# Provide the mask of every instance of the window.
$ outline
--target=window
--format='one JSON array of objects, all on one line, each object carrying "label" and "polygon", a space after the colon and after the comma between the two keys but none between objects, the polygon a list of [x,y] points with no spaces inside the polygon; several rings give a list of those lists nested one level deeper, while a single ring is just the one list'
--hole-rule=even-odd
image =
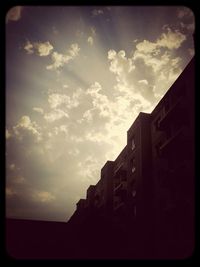
[{"label": "window", "polygon": [[132,196],[135,197],[136,195],[136,190],[133,190],[132,192]]},{"label": "window", "polygon": [[136,218],[136,204],[134,207],[134,215]]},{"label": "window", "polygon": [[135,162],[135,158],[132,158],[131,161],[131,171],[133,174],[136,170]]},{"label": "window", "polygon": [[159,125],[161,118],[161,116],[160,116],[155,120],[154,125],[156,130],[159,130]]},{"label": "window", "polygon": [[135,141],[134,137],[132,137],[131,142],[131,149],[134,150],[135,148]]},{"label": "window", "polygon": [[126,182],[127,180],[127,179],[126,175],[124,175],[120,177],[122,179],[119,179],[123,182]]},{"label": "window", "polygon": [[131,188],[133,188],[136,183],[136,179],[132,179],[130,183]]}]

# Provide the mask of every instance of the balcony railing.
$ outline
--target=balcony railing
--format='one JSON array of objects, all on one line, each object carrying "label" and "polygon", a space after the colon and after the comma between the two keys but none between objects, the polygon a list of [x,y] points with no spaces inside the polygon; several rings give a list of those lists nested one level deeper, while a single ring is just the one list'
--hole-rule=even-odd
[{"label": "balcony railing", "polygon": [[172,147],[174,152],[175,151],[179,150],[179,148],[184,147],[187,142],[188,140],[189,142],[189,137],[188,133],[187,128],[183,126],[177,131],[168,139],[160,146],[160,150],[161,156],[164,156],[169,153],[168,152],[172,151]]},{"label": "balcony railing", "polygon": [[118,184],[116,184],[118,185],[114,187],[114,191],[117,192],[117,191],[126,190],[127,188],[127,182],[126,181],[122,181]]},{"label": "balcony railing", "polygon": [[170,107],[168,111],[164,112],[163,113],[162,118],[160,120],[159,124],[159,128],[160,130],[164,130],[168,125],[169,121],[174,118],[179,117],[179,119],[184,118],[182,115],[183,114],[184,106],[184,99],[182,95],[171,107]]},{"label": "balcony railing", "polygon": [[124,206],[124,202],[118,202],[114,204],[114,210],[116,210],[123,206]]}]

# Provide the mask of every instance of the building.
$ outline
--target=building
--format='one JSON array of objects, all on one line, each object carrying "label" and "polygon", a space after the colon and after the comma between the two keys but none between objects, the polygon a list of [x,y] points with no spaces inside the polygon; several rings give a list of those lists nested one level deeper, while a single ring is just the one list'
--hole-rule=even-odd
[{"label": "building", "polygon": [[76,217],[76,221],[81,221],[82,216],[95,215],[110,219],[116,224],[120,224],[125,229],[124,234],[131,237],[133,241],[130,245],[138,248],[136,256],[150,258],[182,258],[191,255],[194,245],[194,132],[194,57],[185,69],[154,109],[151,114],[144,113],[140,113],[127,132],[127,144],[116,159],[113,161],[108,161],[101,170],[101,177],[97,184],[89,187],[87,191],[87,197],[85,201],[81,200],[78,202],[76,211],[72,217]]},{"label": "building", "polygon": [[[171,251],[175,251],[176,255],[182,256],[192,250],[194,243],[194,152],[194,58],[190,63],[161,100],[151,114],[152,120],[151,127],[153,174],[154,200],[154,208],[156,247],[156,251],[161,250],[162,252]],[[168,256],[165,252],[162,256]]]}]

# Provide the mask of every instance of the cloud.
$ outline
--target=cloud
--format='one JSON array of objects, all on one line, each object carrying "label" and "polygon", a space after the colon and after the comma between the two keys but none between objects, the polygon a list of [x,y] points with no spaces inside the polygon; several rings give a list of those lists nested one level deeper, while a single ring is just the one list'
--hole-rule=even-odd
[{"label": "cloud", "polygon": [[44,117],[44,119],[48,122],[53,122],[65,117],[65,118],[69,118],[69,115],[67,113],[60,109],[54,109],[54,110],[50,112],[45,114]]},{"label": "cloud", "polygon": [[15,164],[10,164],[9,168],[11,169],[9,170],[14,170],[15,168]]},{"label": "cloud", "polygon": [[6,129],[6,139],[8,139],[12,136],[8,129]]},{"label": "cloud", "polygon": [[84,118],[88,121],[92,121],[92,119],[97,116],[103,118],[109,117],[111,113],[111,108],[109,105],[110,103],[107,96],[102,93],[101,94],[102,88],[102,86],[97,82],[96,82],[90,86],[86,91],[86,94],[91,96],[92,108],[88,110],[83,114],[83,118]]},{"label": "cloud", "polygon": [[99,164],[97,159],[96,158],[91,156],[87,156],[83,161],[78,163],[79,172],[82,178],[83,179],[85,180],[86,179],[90,181],[94,179],[95,176],[97,176]]},{"label": "cloud", "polygon": [[37,141],[41,141],[42,137],[41,138],[41,133],[39,131],[39,126],[35,123],[37,122],[31,122],[31,120],[29,116],[22,116],[20,120],[18,121],[17,125],[13,127],[14,132],[17,137],[21,140],[29,133],[36,138]]},{"label": "cloud", "polygon": [[168,27],[166,28],[167,32],[162,33],[160,37],[154,42],[151,42],[147,40],[145,40],[141,42],[136,45],[137,51],[147,54],[148,53],[153,53],[156,57],[156,55],[160,54],[160,48],[166,48],[170,50],[174,49],[178,49],[181,45],[186,39],[186,35],[183,34],[178,30],[173,31]]},{"label": "cloud", "polygon": [[167,33],[162,33],[160,37],[156,42],[158,47],[162,47],[167,48],[170,50],[173,49],[177,49],[181,46],[182,42],[186,40],[186,35],[183,34],[178,30],[173,31],[169,28],[167,28]]},{"label": "cloud", "polygon": [[33,54],[34,52],[33,48],[34,49],[33,43],[32,45],[29,40],[28,42],[27,40],[27,42],[24,47],[24,48],[27,52],[27,54]]},{"label": "cloud", "polygon": [[77,99],[78,96],[77,93],[74,93],[71,98],[68,95],[55,93],[54,94],[50,94],[48,97],[48,101],[50,106],[52,109],[56,108],[61,105],[64,104],[65,107],[69,109],[74,108],[72,107],[76,107],[80,104],[79,103]]},{"label": "cloud", "polygon": [[110,68],[109,66],[110,71],[116,74],[117,74],[117,79],[119,80],[120,76],[122,79],[122,77],[124,78],[128,73],[132,72],[135,68],[135,67],[133,64],[133,63],[132,59],[126,57],[125,55],[125,51],[124,50],[120,50],[117,54],[115,50],[109,50],[108,53],[108,58],[110,61]]},{"label": "cloud", "polygon": [[194,22],[187,24],[189,23],[185,23],[181,22],[180,25],[183,29],[187,29],[188,31],[193,33],[195,30],[195,26]]},{"label": "cloud", "polygon": [[32,197],[34,201],[45,203],[51,202],[55,200],[55,196],[51,193],[47,191],[35,191],[34,193],[33,191]]},{"label": "cloud", "polygon": [[179,21],[180,26],[182,29],[182,30],[187,32],[187,30],[189,34],[193,33],[195,30],[195,20],[193,12],[189,8],[185,7],[181,7],[177,9],[177,16],[180,22]]},{"label": "cloud", "polygon": [[53,62],[52,64],[47,66],[46,69],[50,70],[54,70],[58,69],[64,65],[65,64],[66,64],[71,60],[72,60],[76,57],[77,57],[80,50],[79,45],[75,43],[76,44],[72,44],[70,48],[68,49],[66,54],[62,54],[57,52],[53,52],[51,56],[51,58]]},{"label": "cloud", "polygon": [[69,56],[65,56],[62,54],[56,53],[58,52],[53,52],[51,58],[53,62],[52,64],[47,66],[46,69],[48,70],[57,69],[61,67],[70,60],[70,57]]},{"label": "cloud", "polygon": [[21,16],[21,14],[23,7],[19,6],[14,6],[16,7],[12,7],[11,10],[10,8],[6,15],[6,23],[8,23],[10,21],[16,21],[20,20]]},{"label": "cloud", "polygon": [[187,7],[184,7],[177,9],[177,14],[178,18],[181,18],[179,19],[186,17],[192,17],[193,16],[193,12],[188,8]]},{"label": "cloud", "polygon": [[147,40],[144,40],[144,41],[137,44],[136,47],[139,52],[147,53],[151,53],[155,52],[159,53],[157,51],[157,45],[158,47],[157,43],[154,43]]},{"label": "cloud", "polygon": [[90,45],[92,46],[94,41],[93,38],[94,37],[89,36],[87,40]]},{"label": "cloud", "polygon": [[53,34],[58,35],[59,32],[55,26],[52,27]]},{"label": "cloud", "polygon": [[41,114],[45,113],[44,112],[44,110],[43,109],[38,107],[34,107],[33,110]]},{"label": "cloud", "polygon": [[16,191],[10,187],[6,187],[6,197],[10,197],[9,198],[17,195]]},{"label": "cloud", "polygon": [[50,107],[54,109],[55,108],[56,108],[62,104],[64,103],[66,104],[70,103],[70,97],[66,95],[62,94],[54,93],[55,94],[50,94],[48,97],[48,101],[50,105]]},{"label": "cloud", "polygon": [[41,42],[36,42],[32,43],[29,41],[27,41],[24,47],[24,48],[27,52],[27,54],[33,54],[35,50],[39,56],[47,56],[52,52],[53,48],[53,46],[48,41],[43,43]]},{"label": "cloud", "polygon": [[96,9],[92,10],[92,16],[95,17],[101,15],[105,14],[104,13],[102,9]]},{"label": "cloud", "polygon": [[77,43],[73,43],[67,53],[70,53],[68,54],[72,57],[71,58],[77,57],[75,56],[78,56],[78,54],[80,50],[80,49]]},{"label": "cloud", "polygon": [[96,29],[93,25],[91,28],[90,26],[90,30],[93,37],[94,36],[96,35]]},{"label": "cloud", "polygon": [[148,85],[148,81],[146,80],[139,80],[138,83],[141,84]]},{"label": "cloud", "polygon": [[193,48],[189,48],[188,51],[190,55],[190,56],[194,56],[195,52]]},{"label": "cloud", "polygon": [[39,56],[48,56],[51,52],[53,50],[53,46],[48,42],[41,43],[37,42],[39,43],[34,43],[34,48],[36,49]]},{"label": "cloud", "polygon": [[23,184],[25,182],[25,178],[21,175],[17,175],[19,176],[14,177],[13,182],[16,184]]},{"label": "cloud", "polygon": [[[123,98],[127,99],[129,109],[133,102],[133,108],[138,112],[142,111],[151,112],[152,107],[156,104],[166,91],[180,74],[182,70],[181,67],[181,57],[174,57],[173,50],[178,49],[186,39],[186,36],[177,30],[172,31],[168,26],[166,26],[163,33],[153,42],[146,40],[139,42],[133,46],[132,56],[130,57],[126,56],[125,51],[122,50],[118,52],[114,50],[108,50],[108,59],[110,64],[109,69],[116,76],[116,84],[114,87],[116,94],[123,95]],[[134,102],[136,101],[140,102],[137,104]]]}]

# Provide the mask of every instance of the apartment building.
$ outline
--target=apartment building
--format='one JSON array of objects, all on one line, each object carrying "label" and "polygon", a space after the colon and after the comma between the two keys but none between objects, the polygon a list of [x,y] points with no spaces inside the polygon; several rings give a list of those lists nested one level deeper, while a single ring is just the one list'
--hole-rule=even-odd
[{"label": "apartment building", "polygon": [[141,112],[127,132],[127,144],[116,159],[113,161],[108,161],[101,170],[101,177],[97,184],[89,187],[87,191],[87,196],[86,200],[80,200],[77,204],[77,210],[74,214],[78,222],[79,214],[83,214],[87,215],[89,211],[99,215],[113,218],[113,220],[124,224],[127,229],[128,233],[133,239],[133,243],[139,247],[139,251],[145,252],[146,257],[177,258],[187,257],[192,252],[194,244],[194,128],[194,57],[182,73],[154,109],[151,114]]},{"label": "apartment building", "polygon": [[193,59],[158,104],[151,114],[152,120],[151,129],[153,173],[154,199],[154,208],[156,243],[157,245],[156,250],[167,251],[175,251],[176,255],[186,255],[192,252],[194,241],[194,59]]}]

